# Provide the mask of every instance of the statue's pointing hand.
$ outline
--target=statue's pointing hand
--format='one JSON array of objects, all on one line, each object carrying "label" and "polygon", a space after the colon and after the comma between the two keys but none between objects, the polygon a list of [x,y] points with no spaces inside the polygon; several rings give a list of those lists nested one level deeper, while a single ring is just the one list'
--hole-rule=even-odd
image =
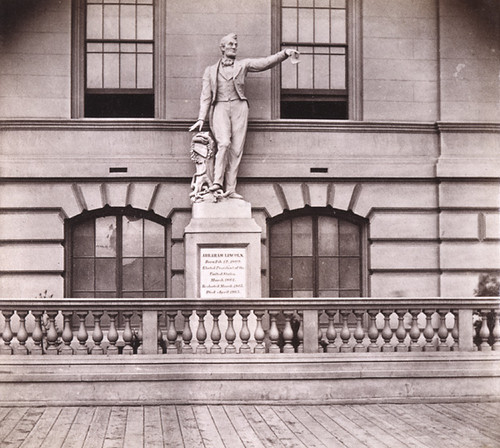
[{"label": "statue's pointing hand", "polygon": [[297,50],[291,49],[286,49],[285,52],[287,56],[291,58],[291,62],[292,64],[296,64],[300,62],[299,58],[300,54]]}]

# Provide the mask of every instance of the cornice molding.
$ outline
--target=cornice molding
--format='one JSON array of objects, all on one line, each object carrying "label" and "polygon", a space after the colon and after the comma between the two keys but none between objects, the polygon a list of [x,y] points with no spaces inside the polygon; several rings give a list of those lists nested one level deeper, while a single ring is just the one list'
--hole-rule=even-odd
[{"label": "cornice molding", "polygon": [[[390,122],[337,120],[291,120],[282,119],[278,120],[251,120],[248,127],[250,131],[275,132],[348,132],[371,133],[500,133],[500,122],[402,122],[394,121]],[[183,120],[133,119],[1,119],[0,124],[0,130],[91,130],[95,131],[106,130],[122,131],[127,130],[149,130],[187,132],[192,123],[191,121]]]}]

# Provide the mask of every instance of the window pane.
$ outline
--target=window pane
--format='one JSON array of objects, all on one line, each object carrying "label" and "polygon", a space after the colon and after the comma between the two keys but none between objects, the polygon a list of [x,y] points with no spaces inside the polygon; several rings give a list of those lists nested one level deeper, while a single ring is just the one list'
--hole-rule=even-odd
[{"label": "window pane", "polygon": [[315,9],[315,43],[330,43],[330,10],[326,9]]},{"label": "window pane", "polygon": [[345,221],[340,221],[339,233],[340,243],[340,255],[359,255],[360,249],[359,232],[359,228],[355,224]]},{"label": "window pane", "polygon": [[346,17],[345,10],[331,10],[331,17],[332,25],[331,23],[332,31],[331,29],[332,37],[332,43],[346,43]]},{"label": "window pane", "polygon": [[153,6],[137,6],[137,39],[142,40],[153,40]]},{"label": "window pane", "polygon": [[271,281],[272,286],[273,284],[273,289],[291,289],[292,285],[292,281],[291,279],[292,275],[291,268],[291,259],[287,258],[272,258]]},{"label": "window pane", "polygon": [[108,259],[96,259],[96,291],[116,291],[116,261],[113,257]]},{"label": "window pane", "polygon": [[293,293],[292,290],[272,290],[271,292],[271,296],[273,297],[288,298],[293,297]]},{"label": "window pane", "polygon": [[143,291],[143,258],[123,258],[123,291]]},{"label": "window pane", "polygon": [[94,259],[73,259],[72,267],[73,281],[73,290],[86,291],[90,291],[94,290]]},{"label": "window pane", "polygon": [[346,0],[331,0],[331,6],[335,8],[345,8],[346,6]]},{"label": "window pane", "polygon": [[297,9],[290,9],[286,8],[282,10],[282,42],[297,42]]},{"label": "window pane", "polygon": [[314,280],[313,271],[313,258],[293,258],[293,289],[298,290],[313,289]]},{"label": "window pane", "polygon": [[346,89],[346,59],[345,55],[332,55],[330,60],[331,66],[331,89],[338,89],[342,90]]},{"label": "window pane", "polygon": [[313,9],[299,9],[299,42],[305,42],[303,43],[313,42],[314,38],[313,31]]},{"label": "window pane", "polygon": [[270,236],[271,242],[271,251],[270,249],[271,256],[291,255],[291,220],[286,220],[272,225],[271,230]]},{"label": "window pane", "polygon": [[313,0],[298,0],[299,7],[313,7]]},{"label": "window pane", "polygon": [[339,258],[327,258],[321,257],[318,261],[318,279],[319,283],[318,288],[323,290],[328,289],[339,289]]},{"label": "window pane", "polygon": [[295,290],[293,293],[293,297],[298,297],[296,298],[305,297],[303,298],[312,297],[310,298],[314,297],[314,291],[312,290]]},{"label": "window pane", "polygon": [[144,251],[144,256],[152,256],[163,257],[165,254],[165,228],[161,225],[155,222],[148,220],[144,220],[144,230],[145,234],[144,241],[145,246]]},{"label": "window pane", "polygon": [[120,54],[120,88],[136,88],[136,54]]},{"label": "window pane", "polygon": [[329,8],[330,4],[330,0],[315,0],[315,6],[319,8]]},{"label": "window pane", "polygon": [[89,220],[74,227],[73,232],[73,256],[77,257],[82,256],[94,256],[94,220]]},{"label": "window pane", "polygon": [[285,89],[293,89],[297,88],[297,66],[292,64],[285,63],[281,66],[282,82],[281,86]]},{"label": "window pane", "polygon": [[307,89],[313,89],[313,56],[311,55],[301,54],[300,61],[301,59],[301,63],[297,65],[298,69],[298,88]]},{"label": "window pane", "polygon": [[132,40],[136,38],[135,19],[135,5],[122,5],[120,9],[120,39],[130,39]]},{"label": "window pane", "polygon": [[359,288],[360,283],[360,279],[359,258],[340,258],[340,288],[345,289],[355,289]]},{"label": "window pane", "polygon": [[103,83],[102,74],[102,54],[98,53],[88,53],[87,56],[87,88],[102,88]]},{"label": "window pane", "polygon": [[123,219],[123,257],[142,257],[143,253],[143,220],[139,218],[124,216]]},{"label": "window pane", "polygon": [[102,28],[103,24],[102,19],[102,5],[87,5],[87,39],[102,39]]},{"label": "window pane", "polygon": [[153,54],[137,54],[137,88],[153,88]]},{"label": "window pane", "polygon": [[107,217],[98,218],[95,220],[96,230],[96,256],[101,257],[116,257],[116,216],[109,216]]},{"label": "window pane", "polygon": [[351,298],[354,297],[354,298],[362,296],[361,295],[361,293],[359,289],[355,289],[357,290],[346,290],[340,291],[339,297],[347,297]]},{"label": "window pane", "polygon": [[322,298],[326,298],[333,297],[331,298],[339,297],[339,291],[337,290],[320,290],[318,296],[318,297]]},{"label": "window pane", "polygon": [[104,77],[103,88],[119,88],[119,54],[104,54]]},{"label": "window pane", "polygon": [[148,291],[156,291],[165,289],[165,260],[162,258],[145,258],[144,261],[144,289]]},{"label": "window pane", "polygon": [[104,39],[119,39],[119,7],[116,5],[104,5]]},{"label": "window pane", "polygon": [[297,5],[297,0],[282,0],[282,6],[292,6],[296,7]]},{"label": "window pane", "polygon": [[314,88],[319,89],[329,89],[330,85],[329,80],[330,80],[329,67],[330,64],[328,55],[314,55]]},{"label": "window pane", "polygon": [[166,297],[166,292],[164,291],[158,291],[154,292],[145,292],[143,295],[144,298],[162,298]]},{"label": "window pane", "polygon": [[325,216],[318,216],[318,256],[333,256],[338,255],[338,223],[337,219]]},{"label": "window pane", "polygon": [[312,223],[312,218],[309,216],[302,217],[296,218],[292,220],[292,239],[293,249],[292,254],[295,256],[299,255],[304,256],[312,256],[313,252]]}]

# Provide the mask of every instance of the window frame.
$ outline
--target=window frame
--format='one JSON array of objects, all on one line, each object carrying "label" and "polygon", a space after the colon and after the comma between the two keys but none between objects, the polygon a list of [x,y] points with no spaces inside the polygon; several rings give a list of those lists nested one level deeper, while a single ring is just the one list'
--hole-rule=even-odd
[{"label": "window frame", "polygon": [[[86,0],[72,0],[71,67],[71,118],[85,118],[86,59]],[[153,0],[154,28],[153,43],[153,82],[154,104],[154,119],[164,119],[166,115],[166,102],[165,98],[166,88],[165,80],[166,68],[165,54],[166,50],[165,36],[166,18],[166,2],[161,0]],[[107,118],[94,118],[98,120]],[[120,119],[115,117],[107,117],[111,118]]]},{"label": "window frame", "polygon": [[[346,83],[348,116],[347,119],[338,119],[342,121],[351,120],[355,120],[359,121],[363,119],[362,106],[362,32],[361,28],[362,22],[362,0],[346,0],[347,4],[346,8],[347,12],[346,22],[347,30],[347,43]],[[272,119],[277,120],[281,119],[281,68],[279,65],[273,69],[271,83],[272,108],[271,113]],[[272,32],[271,39],[271,44],[274,52],[280,51],[281,47],[281,0],[272,0],[271,23]],[[312,120],[318,120],[314,118],[309,118]]]},{"label": "window frame", "polygon": [[[339,221],[346,221],[354,224],[359,227],[360,241],[360,251],[359,255],[360,267],[360,297],[365,297],[369,296],[369,292],[368,283],[369,279],[368,274],[368,220],[351,212],[332,208],[331,206],[323,207],[313,207],[307,206],[301,209],[297,209],[292,211],[286,210],[280,215],[267,219],[267,227],[268,243],[267,248],[268,270],[268,280],[267,285],[269,289],[267,294],[271,297],[272,286],[271,269],[272,271],[271,260],[271,228],[274,224],[300,217],[318,217],[323,216],[335,218]],[[314,270],[313,275],[314,275],[313,288],[316,292],[318,289],[318,279],[319,271]],[[313,232],[313,261],[320,257],[315,252],[315,244],[317,243]]]},{"label": "window frame", "polygon": [[[72,269],[73,253],[73,241],[72,232],[74,227],[90,220],[94,222],[98,218],[113,216],[119,218],[126,216],[133,216],[142,219],[154,222],[163,226],[165,231],[165,252],[164,256],[165,262],[165,297],[171,297],[171,282],[166,280],[170,278],[171,266],[171,254],[169,250],[169,241],[171,240],[170,219],[158,215],[151,211],[147,211],[134,208],[130,206],[122,207],[114,207],[106,206],[100,209],[89,211],[86,210],[80,214],[74,217],[65,220],[65,252],[64,289],[65,297],[72,297],[73,293],[72,288],[74,278]],[[121,284],[123,290],[123,273],[118,268],[116,282]],[[117,262],[123,259],[122,248],[117,246]],[[119,289],[117,286],[117,298],[121,298]],[[119,238],[120,245],[122,235]]]}]

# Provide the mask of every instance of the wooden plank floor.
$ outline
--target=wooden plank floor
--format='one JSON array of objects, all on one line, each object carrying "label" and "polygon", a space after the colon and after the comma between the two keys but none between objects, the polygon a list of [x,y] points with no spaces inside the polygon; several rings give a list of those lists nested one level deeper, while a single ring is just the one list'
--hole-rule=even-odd
[{"label": "wooden plank floor", "polygon": [[272,447],[309,448],[319,447],[336,448],[395,448],[399,447],[428,448],[439,446],[466,448],[500,448],[500,403],[329,405],[190,405],[87,407],[0,407],[0,447],[85,448],[187,447],[264,448]]}]

